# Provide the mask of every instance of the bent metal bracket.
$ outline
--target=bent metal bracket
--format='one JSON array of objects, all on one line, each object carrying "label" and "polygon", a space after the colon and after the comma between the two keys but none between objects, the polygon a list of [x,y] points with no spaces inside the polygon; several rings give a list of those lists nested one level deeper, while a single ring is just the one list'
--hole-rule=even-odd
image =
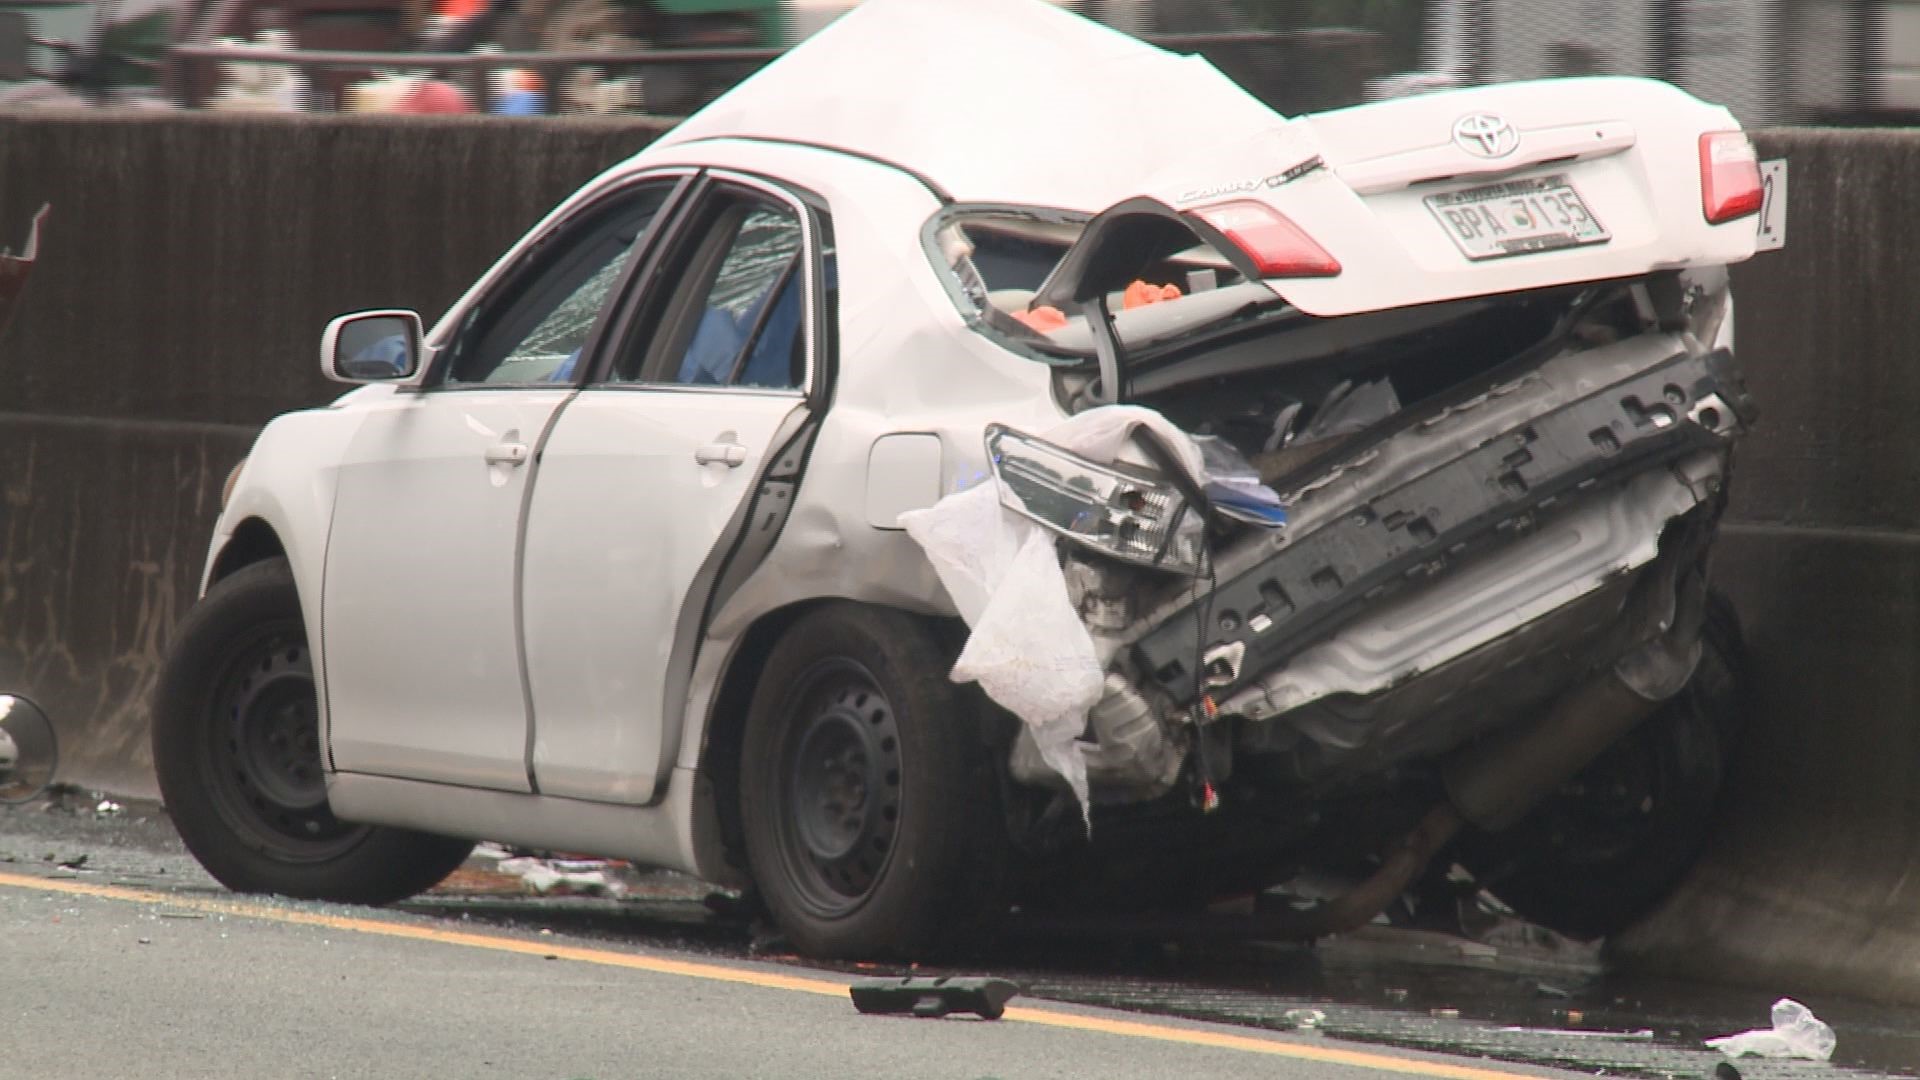
[{"label": "bent metal bracket", "polygon": [[18,254],[11,253],[4,248],[0,248],[0,332],[4,332],[21,296],[36,258],[41,230],[51,208],[43,205],[33,217],[25,244]]}]

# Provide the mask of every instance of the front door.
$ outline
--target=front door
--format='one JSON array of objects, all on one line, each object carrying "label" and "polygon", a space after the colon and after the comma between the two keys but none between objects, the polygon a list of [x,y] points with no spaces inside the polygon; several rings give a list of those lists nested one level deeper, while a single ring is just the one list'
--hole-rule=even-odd
[{"label": "front door", "polygon": [[467,314],[422,392],[400,394],[369,412],[338,473],[334,522],[327,549],[322,611],[329,744],[335,769],[514,791],[528,791],[528,713],[517,613],[518,551],[527,498],[534,485],[539,442],[589,366],[611,302],[654,218],[680,179],[640,184],[590,203],[555,226]]}]

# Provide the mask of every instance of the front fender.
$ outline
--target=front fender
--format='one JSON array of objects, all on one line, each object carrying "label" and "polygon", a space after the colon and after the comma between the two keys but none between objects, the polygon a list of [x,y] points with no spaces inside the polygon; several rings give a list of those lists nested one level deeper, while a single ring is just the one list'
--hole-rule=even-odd
[{"label": "front fender", "polygon": [[242,526],[254,520],[272,529],[288,559],[299,595],[320,697],[321,715],[326,715],[325,653],[319,605],[339,464],[361,421],[357,410],[325,409],[286,414],[270,422],[257,438],[217,522],[202,578],[201,596],[214,584],[216,568]]}]

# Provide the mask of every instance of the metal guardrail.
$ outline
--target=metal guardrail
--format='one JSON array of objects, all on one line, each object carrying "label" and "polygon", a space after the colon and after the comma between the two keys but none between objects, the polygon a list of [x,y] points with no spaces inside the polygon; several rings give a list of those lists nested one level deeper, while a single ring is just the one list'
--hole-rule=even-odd
[{"label": "metal guardrail", "polygon": [[339,108],[345,74],[401,71],[430,73],[463,82],[484,107],[492,103],[485,76],[495,71],[528,70],[538,72],[549,86],[557,84],[565,73],[582,69],[627,70],[673,66],[682,69],[726,66],[759,67],[785,53],[784,49],[754,48],[724,48],[457,53],[425,52],[310,50],[228,45],[178,45],[168,48],[167,65],[172,74],[174,100],[190,107],[204,106],[214,95],[220,64],[233,63],[280,65],[301,71],[312,85],[310,103],[325,109]]},{"label": "metal guardrail", "polygon": [[[786,53],[786,48],[676,48],[617,51],[581,50],[558,52],[436,53],[278,49],[222,45],[179,45],[169,48],[170,55],[186,59],[272,63],[324,68],[353,67],[403,67],[427,70],[465,71],[519,67],[602,65],[612,67],[682,64],[768,63]],[[1209,47],[1259,45],[1279,46],[1306,42],[1361,41],[1373,36],[1367,31],[1338,28],[1324,28],[1297,32],[1245,31],[1144,35],[1142,40],[1173,51],[1198,51]]]},{"label": "metal guardrail", "polygon": [[280,49],[215,45],[180,45],[169,48],[169,55],[184,60],[281,64],[304,68],[372,68],[467,72],[497,69],[592,66],[623,67],[675,64],[767,63],[783,54],[786,50],[758,48],[672,49],[609,51],[438,53]]},{"label": "metal guardrail", "polygon": [[[304,73],[400,70],[473,78],[501,70],[528,69],[549,76],[580,68],[624,70],[654,67],[760,66],[779,58],[787,49],[731,47],[464,53],[306,50],[217,44],[170,46],[167,65],[182,76],[190,68],[202,69],[229,62],[286,65]],[[1241,31],[1142,35],[1145,41],[1174,51],[1196,52],[1219,48],[1271,47],[1277,49],[1301,45],[1334,46],[1365,41],[1376,36],[1367,31],[1341,28],[1317,28],[1301,31]],[[182,86],[206,87],[206,78],[180,79]],[[202,98],[205,93],[188,93],[190,99]],[[202,100],[187,100],[186,105],[202,105]]]}]

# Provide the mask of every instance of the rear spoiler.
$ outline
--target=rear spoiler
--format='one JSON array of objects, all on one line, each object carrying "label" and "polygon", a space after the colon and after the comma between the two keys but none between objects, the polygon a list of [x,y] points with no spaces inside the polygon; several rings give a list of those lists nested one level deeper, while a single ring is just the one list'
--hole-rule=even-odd
[{"label": "rear spoiler", "polygon": [[0,247],[0,332],[4,332],[36,259],[40,232],[50,210],[49,206],[43,205],[32,220],[26,242],[20,253],[15,255]]}]

